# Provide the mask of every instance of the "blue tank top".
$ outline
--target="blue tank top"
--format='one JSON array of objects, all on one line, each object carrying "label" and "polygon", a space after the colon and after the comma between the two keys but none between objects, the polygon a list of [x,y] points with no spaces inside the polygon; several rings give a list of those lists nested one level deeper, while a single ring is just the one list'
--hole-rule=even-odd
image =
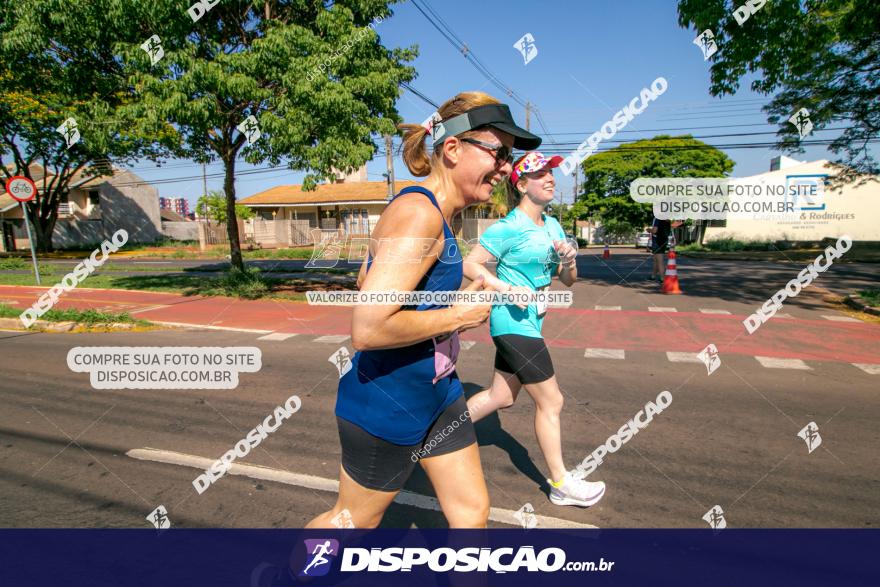
[{"label": "blue tank top", "polygon": [[[413,445],[421,442],[431,425],[443,411],[463,394],[463,388],[454,370],[438,378],[438,358],[435,352],[436,340],[430,339],[406,347],[378,350],[358,351],[352,359],[352,368],[340,379],[335,412],[337,416],[354,423],[373,435],[398,445]],[[444,242],[438,259],[429,269],[416,287],[416,291],[455,291],[460,288],[463,274],[463,262],[454,234],[444,219]],[[396,197],[414,192],[424,194],[440,212],[440,208],[433,193],[419,185],[403,189]],[[449,306],[420,304],[415,311],[429,311]],[[455,355],[457,355],[457,332],[451,339],[455,344]],[[373,259],[368,259],[368,271]]]}]

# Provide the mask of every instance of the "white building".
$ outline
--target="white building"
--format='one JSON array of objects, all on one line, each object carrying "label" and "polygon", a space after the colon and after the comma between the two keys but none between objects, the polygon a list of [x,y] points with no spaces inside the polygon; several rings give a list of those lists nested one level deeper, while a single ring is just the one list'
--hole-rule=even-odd
[{"label": "white building", "polygon": [[[796,215],[785,218],[770,216],[761,219],[741,218],[731,218],[724,221],[713,221],[705,230],[703,242],[724,238],[731,238],[743,241],[820,241],[826,238],[836,239],[843,234],[849,235],[853,241],[880,241],[880,177],[875,177],[876,181],[849,184],[832,189],[826,184],[823,197],[808,206],[800,201],[797,205],[800,209]],[[787,185],[797,182],[824,181],[836,174],[836,170],[825,160],[802,162],[784,156],[773,158],[769,172],[749,177],[757,182],[781,183]]]}]

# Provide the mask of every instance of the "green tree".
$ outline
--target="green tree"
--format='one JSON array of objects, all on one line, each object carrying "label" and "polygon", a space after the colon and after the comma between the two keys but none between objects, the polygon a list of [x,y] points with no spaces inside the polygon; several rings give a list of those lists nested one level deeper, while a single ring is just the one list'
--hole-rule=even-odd
[{"label": "green tree", "polygon": [[[179,155],[200,162],[219,160],[223,163],[227,216],[234,216],[236,159],[240,155],[249,163],[287,164],[289,168],[309,170],[302,183],[309,189],[319,180],[332,177],[335,170],[352,171],[370,159],[378,149],[373,137],[395,133],[399,118],[395,106],[400,84],[414,79],[416,71],[406,64],[418,54],[415,48],[390,50],[382,45],[376,30],[391,13],[386,0],[342,0],[331,3],[282,0],[224,0],[210,8],[195,24],[175,0],[151,0],[131,8],[162,40],[165,57],[153,66],[138,46],[129,46],[122,56],[132,71],[132,82],[144,100],[131,108],[131,118],[152,126],[167,122],[173,124],[183,137]],[[227,222],[232,267],[243,268],[237,223]],[[238,127],[251,116],[261,135],[246,136]]]},{"label": "green tree", "polygon": [[[165,151],[158,144],[173,145],[175,130],[167,125],[144,134],[124,120],[121,111],[135,100],[112,50],[114,44],[141,37],[125,28],[129,25],[124,15],[110,8],[117,3],[100,0],[14,0],[0,3],[0,175],[0,180],[19,174],[36,181],[39,196],[27,204],[28,214],[34,226],[35,245],[42,252],[52,251],[51,237],[57,221],[58,204],[69,191],[71,179],[78,174],[95,177],[111,174],[111,164],[125,164],[141,158],[155,159]],[[55,130],[69,118],[74,118],[79,140],[69,147],[65,136]],[[69,125],[71,139],[75,138],[74,125]]]},{"label": "green tree", "polygon": [[678,0],[679,24],[683,27],[694,27],[696,31],[712,30],[719,49],[712,59],[710,94],[718,96],[736,92],[743,77],[748,76],[753,90],[765,94],[778,92],[764,109],[770,123],[780,124],[778,147],[787,152],[802,152],[801,142],[796,127],[787,120],[802,108],[806,108],[815,129],[826,128],[833,123],[844,124],[847,128],[835,138],[828,149],[845,157],[836,161],[849,167],[843,171],[843,178],[854,178],[859,172],[880,173],[880,167],[869,151],[869,143],[880,135],[880,110],[877,106],[880,95],[880,3],[874,0],[770,0],[740,26],[734,18],[734,6],[726,0]]},{"label": "green tree", "polygon": [[[201,214],[218,223],[225,223],[227,218],[227,199],[223,192],[218,190],[211,190],[208,195],[204,195],[200,197],[197,203],[197,211]],[[241,204],[235,204],[235,217],[246,220],[254,217],[256,215],[251,208]]]},{"label": "green tree", "polygon": [[653,138],[621,145],[613,149],[591,156],[582,163],[584,178],[578,200],[584,204],[579,210],[583,217],[592,216],[598,217],[606,226],[610,223],[624,224],[636,228],[649,224],[652,218],[652,205],[635,202],[629,195],[630,184],[637,178],[668,177],[724,177],[733,170],[734,162],[722,152],[688,135],[676,136],[661,135]]}]

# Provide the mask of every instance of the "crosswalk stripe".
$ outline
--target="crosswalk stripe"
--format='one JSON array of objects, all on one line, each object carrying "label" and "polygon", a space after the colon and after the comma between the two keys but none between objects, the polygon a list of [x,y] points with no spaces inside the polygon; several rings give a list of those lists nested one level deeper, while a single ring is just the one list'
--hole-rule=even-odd
[{"label": "crosswalk stripe", "polygon": [[677,312],[677,309],[673,307],[648,307],[648,311],[653,312]]},{"label": "crosswalk stripe", "polygon": [[595,310],[610,311],[619,311],[621,310],[621,306],[605,306],[597,305],[593,307]]},{"label": "crosswalk stripe", "polygon": [[869,374],[874,375],[880,375],[880,364],[873,364],[855,363],[851,364]]},{"label": "crosswalk stripe", "polygon": [[258,340],[275,341],[283,341],[293,337],[297,336],[297,333],[289,333],[275,332],[270,334],[259,337]]},{"label": "crosswalk stripe", "polygon": [[719,309],[708,309],[700,308],[699,312],[706,314],[711,314],[730,315],[731,313],[730,311]]},{"label": "crosswalk stripe", "polygon": [[670,362],[685,362],[702,363],[702,361],[697,357],[697,353],[687,352],[666,352],[667,357]]},{"label": "crosswalk stripe", "polygon": [[807,365],[801,359],[788,359],[772,357],[759,356],[755,356],[755,358],[763,367],[768,368],[793,369],[806,370],[812,370],[812,368]]},{"label": "crosswalk stripe", "polygon": [[586,348],[584,356],[586,358],[594,358],[617,359],[621,360],[625,358],[625,351],[622,349],[589,348]]},{"label": "crosswalk stripe", "polygon": [[326,335],[314,339],[314,342],[329,343],[341,343],[346,341],[350,338],[349,335]]},{"label": "crosswalk stripe", "polygon": [[475,341],[460,341],[460,348],[464,350],[468,350],[470,349],[476,344]]}]

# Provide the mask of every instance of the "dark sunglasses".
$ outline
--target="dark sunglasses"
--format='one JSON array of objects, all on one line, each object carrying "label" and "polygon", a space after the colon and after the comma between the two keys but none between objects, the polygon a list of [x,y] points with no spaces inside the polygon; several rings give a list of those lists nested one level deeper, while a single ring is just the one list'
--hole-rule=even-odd
[{"label": "dark sunglasses", "polygon": [[505,163],[512,164],[513,158],[512,149],[503,145],[494,145],[472,138],[460,138],[461,141],[474,145],[492,153],[495,157],[496,165],[501,165]]}]

